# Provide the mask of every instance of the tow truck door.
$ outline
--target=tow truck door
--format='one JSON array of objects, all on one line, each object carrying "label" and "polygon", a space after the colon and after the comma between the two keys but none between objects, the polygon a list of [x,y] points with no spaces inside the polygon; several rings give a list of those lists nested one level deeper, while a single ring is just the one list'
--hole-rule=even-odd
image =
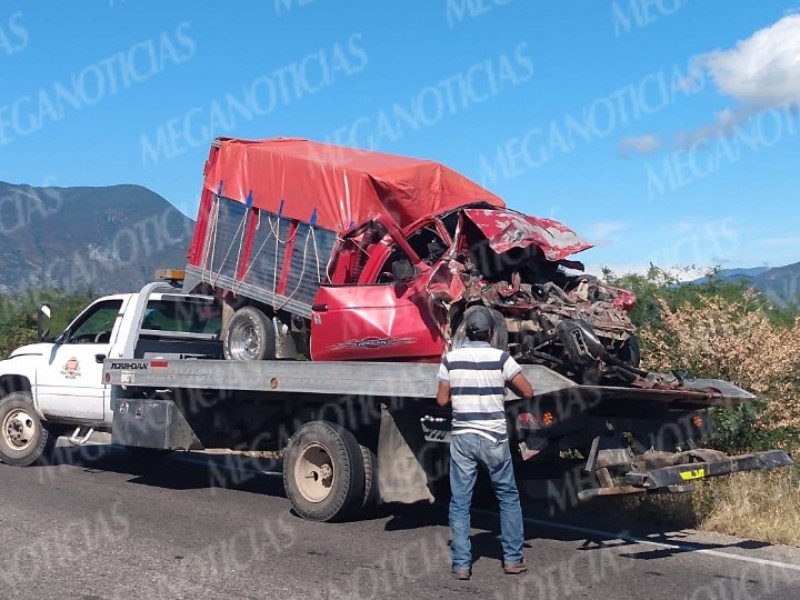
[{"label": "tow truck door", "polygon": [[104,401],[109,387],[102,382],[102,362],[108,355],[119,332],[124,303],[123,299],[105,299],[90,305],[57,339],[37,373],[36,392],[37,404],[45,417],[81,421],[104,421]]}]

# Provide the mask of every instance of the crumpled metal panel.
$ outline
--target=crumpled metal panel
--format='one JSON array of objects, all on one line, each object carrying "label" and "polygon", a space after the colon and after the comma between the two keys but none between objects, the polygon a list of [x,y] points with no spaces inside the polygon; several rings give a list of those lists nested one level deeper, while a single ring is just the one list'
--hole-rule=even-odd
[{"label": "crumpled metal panel", "polygon": [[561,260],[575,253],[591,248],[592,244],[581,238],[572,230],[556,220],[528,216],[518,212],[506,209],[466,209],[463,214],[478,227],[487,239],[491,248],[496,252],[503,253],[513,248],[526,248],[534,243],[541,249],[548,260],[554,261]]}]

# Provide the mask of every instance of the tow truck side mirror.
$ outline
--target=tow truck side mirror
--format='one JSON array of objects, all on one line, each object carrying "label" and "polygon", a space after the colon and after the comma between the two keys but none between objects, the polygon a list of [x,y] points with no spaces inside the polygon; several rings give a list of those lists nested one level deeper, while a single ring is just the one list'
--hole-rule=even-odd
[{"label": "tow truck side mirror", "polygon": [[51,341],[51,309],[49,305],[44,304],[39,307],[37,317],[37,329],[38,339],[41,341]]}]

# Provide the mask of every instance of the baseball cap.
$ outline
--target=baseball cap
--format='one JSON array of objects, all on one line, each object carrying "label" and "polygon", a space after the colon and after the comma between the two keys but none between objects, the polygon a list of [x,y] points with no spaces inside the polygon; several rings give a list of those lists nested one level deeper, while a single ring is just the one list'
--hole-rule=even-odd
[{"label": "baseball cap", "polygon": [[467,315],[465,324],[467,333],[472,333],[487,332],[493,328],[493,319],[489,310],[484,307],[478,307]]}]

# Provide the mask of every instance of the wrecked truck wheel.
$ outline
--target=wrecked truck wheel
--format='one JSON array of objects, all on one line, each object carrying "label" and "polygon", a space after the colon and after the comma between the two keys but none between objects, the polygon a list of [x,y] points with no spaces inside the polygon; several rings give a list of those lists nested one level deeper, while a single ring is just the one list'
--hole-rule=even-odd
[{"label": "wrecked truck wheel", "polygon": [[8,465],[17,466],[28,466],[34,463],[43,456],[49,455],[55,445],[57,436],[49,432],[43,425],[33,407],[31,393],[22,391],[10,393],[0,400],[0,460]]},{"label": "wrecked truck wheel", "polygon": [[236,311],[230,320],[224,334],[223,345],[223,352],[226,360],[270,360],[276,358],[276,338],[272,322],[261,310],[252,306],[246,306]]},{"label": "wrecked truck wheel", "polygon": [[641,360],[641,352],[638,337],[634,334],[629,334],[628,339],[623,342],[616,356],[625,363],[635,368],[639,368]]},{"label": "wrecked truck wheel", "polygon": [[365,483],[364,465],[361,448],[353,435],[345,429],[333,423],[322,421],[312,421],[302,426],[291,438],[284,454],[283,478],[286,494],[297,514],[306,519],[316,521],[326,521],[341,520],[364,503]]},{"label": "wrecked truck wheel", "polygon": [[[493,334],[489,344],[493,347],[504,351],[508,349],[508,332],[504,317],[499,311],[492,309],[488,309],[492,315],[493,323]],[[467,308],[462,315],[452,337],[452,349],[459,349],[468,339],[466,333],[466,321],[469,314],[485,307],[481,305],[474,305]]]}]

